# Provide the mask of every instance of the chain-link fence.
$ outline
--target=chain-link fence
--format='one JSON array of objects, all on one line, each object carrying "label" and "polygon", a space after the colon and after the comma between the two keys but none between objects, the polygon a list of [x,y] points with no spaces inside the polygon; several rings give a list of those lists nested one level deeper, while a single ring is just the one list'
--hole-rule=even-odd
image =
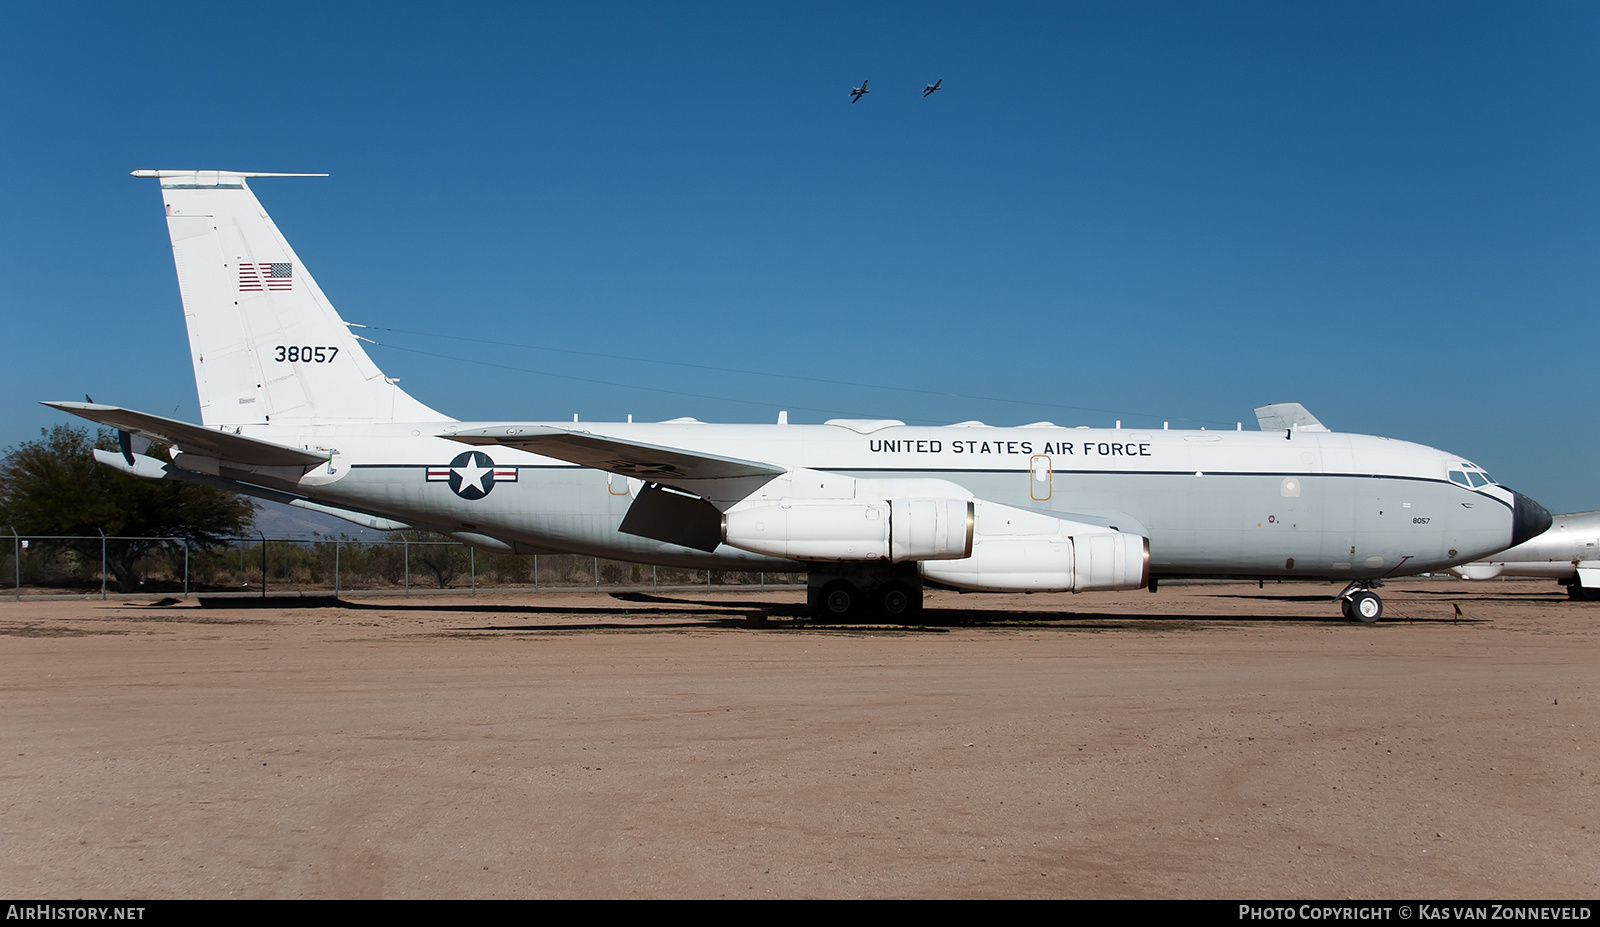
[{"label": "chain-link fence", "polygon": [[13,587],[14,596],[156,594],[175,596],[231,594],[420,594],[428,592],[531,591],[589,589],[667,589],[804,585],[806,574],[693,570],[645,565],[570,554],[523,555],[483,552],[449,539],[407,532],[376,541],[344,538],[230,538],[201,548],[182,539],[108,536],[0,536],[0,582]]}]

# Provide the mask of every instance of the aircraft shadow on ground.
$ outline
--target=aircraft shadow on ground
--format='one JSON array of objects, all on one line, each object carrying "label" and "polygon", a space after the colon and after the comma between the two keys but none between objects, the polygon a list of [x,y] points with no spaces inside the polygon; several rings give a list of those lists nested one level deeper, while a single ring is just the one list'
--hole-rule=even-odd
[{"label": "aircraft shadow on ground", "polygon": [[[1044,624],[1093,623],[1094,627],[1104,629],[1107,622],[1139,622],[1141,627],[1154,623],[1180,624],[1185,622],[1274,623],[1319,623],[1342,624],[1350,623],[1339,614],[1332,595],[1285,596],[1230,596],[1240,598],[1261,598],[1292,602],[1323,603],[1330,611],[1325,615],[1167,614],[1161,613],[1141,614],[1086,612],[1002,612],[991,609],[947,608],[925,608],[918,625],[943,626]],[[786,603],[778,605],[756,601],[732,603],[633,593],[618,593],[613,596],[626,601],[642,601],[723,608],[766,609],[774,616],[782,614],[800,618],[806,617],[806,609]],[[1417,618],[1394,614],[1383,622],[1418,622],[1469,623],[1481,620],[1448,616]],[[862,625],[829,623],[827,627],[856,627]]]},{"label": "aircraft shadow on ground", "polygon": [[1470,599],[1474,601],[1497,601],[1523,603],[1554,602],[1569,601],[1569,596],[1564,587],[1558,587],[1556,591],[1520,592],[1496,592],[1472,590],[1407,590],[1408,595],[1432,596],[1447,599]]},{"label": "aircraft shadow on ground", "polygon": [[[1329,614],[1267,615],[1200,613],[1189,614],[1020,611],[968,608],[926,608],[914,623],[865,618],[847,622],[810,620],[806,607],[798,603],[764,601],[758,598],[729,601],[639,593],[613,593],[612,598],[630,605],[580,606],[439,603],[416,599],[391,602],[355,602],[326,597],[200,600],[208,608],[311,608],[336,607],[356,611],[433,612],[483,616],[526,617],[546,616],[649,619],[656,616],[664,620],[646,623],[605,621],[463,626],[450,630],[462,632],[637,631],[765,627],[773,629],[801,629],[866,632],[995,627],[1101,631],[1179,629],[1202,623],[1273,625],[1310,624],[1349,624],[1334,609],[1330,595],[1227,595],[1223,597],[1326,604]],[[1381,623],[1476,624],[1486,620],[1448,615],[1417,617],[1394,607]]]},{"label": "aircraft shadow on ground", "polygon": [[1316,602],[1333,603],[1336,598],[1333,594],[1317,595],[1262,594],[1262,593],[1252,594],[1218,593],[1211,597],[1291,602]]},{"label": "aircraft shadow on ground", "polygon": [[[1190,630],[1205,624],[1257,625],[1353,625],[1338,615],[1305,615],[1275,616],[1228,614],[1146,615],[1134,614],[1038,612],[999,612],[988,609],[929,608],[913,623],[868,618],[847,622],[811,620],[796,608],[768,610],[754,601],[743,611],[730,612],[722,602],[718,610],[690,614],[664,610],[660,614],[677,619],[672,622],[490,625],[456,630],[510,632],[593,630],[649,631],[691,629],[742,630],[757,627],[774,630],[864,633],[947,632],[952,629],[1043,630],[1099,632],[1126,631]],[[1482,624],[1487,620],[1449,615],[1420,617],[1394,613],[1379,624]],[[634,611],[627,614],[648,617],[649,611]],[[554,610],[569,615],[571,610]]]},{"label": "aircraft shadow on ground", "polygon": [[[463,633],[535,633],[589,631],[657,632],[665,630],[747,630],[754,627],[777,631],[868,634],[879,633],[947,633],[953,629],[1071,631],[1095,633],[1122,631],[1145,633],[1164,630],[1192,630],[1202,625],[1355,625],[1339,617],[1293,616],[1190,615],[1179,616],[1039,613],[998,613],[987,610],[926,610],[917,623],[864,620],[857,622],[818,622],[803,618],[762,619],[758,625],[745,615],[703,613],[704,617],[685,620],[682,612],[673,613],[678,620],[646,623],[574,623],[462,626],[450,630]],[[1485,623],[1485,619],[1442,617],[1397,617],[1386,618],[1379,624],[1472,625]]]},{"label": "aircraft shadow on ground", "polygon": [[[355,611],[398,611],[456,612],[478,614],[572,614],[616,615],[683,614],[683,608],[668,608],[663,605],[691,605],[742,614],[752,608],[764,608],[775,614],[787,608],[799,615],[804,607],[777,603],[745,603],[682,601],[664,599],[649,607],[510,605],[505,604],[437,603],[421,598],[379,602],[369,601],[354,601],[327,596],[299,597],[233,599],[199,599],[202,608],[239,609],[270,608],[282,609],[299,608],[337,608]],[[163,607],[178,602],[164,600],[145,607]]]}]

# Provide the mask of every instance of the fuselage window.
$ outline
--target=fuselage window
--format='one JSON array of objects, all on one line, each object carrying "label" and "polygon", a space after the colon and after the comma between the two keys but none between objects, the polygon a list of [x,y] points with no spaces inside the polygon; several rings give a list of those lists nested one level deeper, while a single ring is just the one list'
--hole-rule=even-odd
[{"label": "fuselage window", "polygon": [[1465,472],[1457,470],[1450,470],[1449,475],[1451,481],[1467,488],[1472,488],[1468,480]]},{"label": "fuselage window", "polygon": [[1473,471],[1469,471],[1467,475],[1471,481],[1473,489],[1489,484],[1490,481],[1481,473]]}]

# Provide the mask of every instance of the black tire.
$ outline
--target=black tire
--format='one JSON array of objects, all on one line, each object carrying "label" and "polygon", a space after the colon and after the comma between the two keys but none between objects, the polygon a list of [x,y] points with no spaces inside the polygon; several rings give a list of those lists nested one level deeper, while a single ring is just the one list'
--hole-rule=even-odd
[{"label": "black tire", "polygon": [[876,610],[883,616],[893,620],[911,620],[920,612],[920,598],[916,589],[909,584],[901,581],[890,581],[880,586],[875,595]]},{"label": "black tire", "polygon": [[824,587],[818,597],[817,604],[818,617],[827,620],[842,621],[853,617],[860,605],[861,594],[859,589],[848,581],[837,580]]},{"label": "black tire", "polygon": [[1368,624],[1375,623],[1381,618],[1383,611],[1383,604],[1380,597],[1369,591],[1361,591],[1354,594],[1347,599],[1348,605],[1348,613],[1353,620]]}]

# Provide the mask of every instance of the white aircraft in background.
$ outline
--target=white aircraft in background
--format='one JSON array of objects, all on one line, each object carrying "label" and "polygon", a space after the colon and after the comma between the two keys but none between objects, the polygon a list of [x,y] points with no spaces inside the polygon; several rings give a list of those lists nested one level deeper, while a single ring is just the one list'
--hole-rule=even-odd
[{"label": "white aircraft in background", "polygon": [[861,97],[871,92],[867,87],[868,80],[864,79],[861,86],[853,88],[850,94],[852,104],[856,103]]},{"label": "white aircraft in background", "polygon": [[942,77],[932,84],[926,85],[923,91],[923,95],[925,98],[938,91],[941,89],[942,81]]},{"label": "white aircraft in background", "polygon": [[[1032,592],[1150,588],[1169,576],[1342,580],[1345,616],[1375,622],[1383,605],[1373,590],[1384,579],[1469,563],[1536,536],[1551,524],[1547,511],[1455,455],[1402,441],[1330,432],[1295,403],[1259,409],[1260,432],[1065,428],[1046,422],[1004,429],[973,422],[924,428],[893,420],[835,419],[819,425],[708,424],[685,418],[660,423],[464,422],[437,412],[408,395],[378,369],[248,188],[247,178],[291,175],[148,169],[134,175],[159,181],[176,264],[203,424],[195,425],[102,403],[52,402],[47,404],[120,430],[122,452],[96,452],[102,463],[139,476],[200,482],[331,514],[377,529],[424,528],[493,551],[570,553],[701,569],[808,571],[809,603],[824,616],[915,614],[925,585],[977,591]],[[172,447],[171,462],[139,454],[144,439]],[[1465,484],[1450,479],[1453,470],[1480,476]]]},{"label": "white aircraft in background", "polygon": [[[1540,535],[1485,559],[1453,567],[1451,571],[1463,579],[1483,580],[1504,576],[1553,578],[1566,587],[1572,599],[1600,599],[1600,511],[1554,516],[1552,526]],[[1470,475],[1452,472],[1450,476],[1458,482]]]}]

